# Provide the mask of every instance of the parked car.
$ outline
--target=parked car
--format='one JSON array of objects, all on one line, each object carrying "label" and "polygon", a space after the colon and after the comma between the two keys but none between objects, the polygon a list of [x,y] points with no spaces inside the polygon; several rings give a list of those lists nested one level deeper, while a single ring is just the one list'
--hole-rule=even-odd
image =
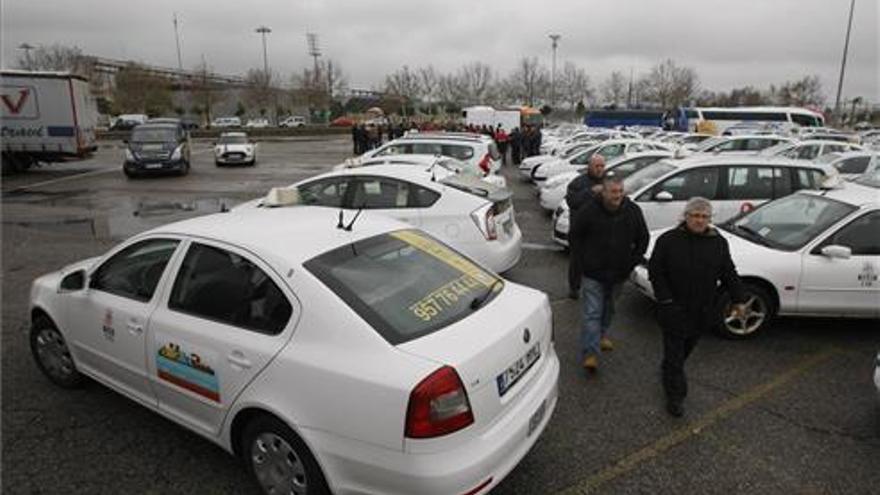
[{"label": "parked car", "polygon": [[278,126],[284,128],[291,128],[302,127],[306,125],[306,118],[302,116],[288,116],[279,122]]},{"label": "parked car", "polygon": [[[826,165],[803,161],[778,158],[723,156],[696,156],[684,159],[660,160],[624,178],[624,190],[642,209],[648,229],[671,227],[679,221],[687,199],[699,195],[710,200],[714,207],[713,218],[715,222],[722,222],[754,208],[765,201],[782,197],[801,189],[817,188],[829,176],[839,177],[834,169]],[[553,240],[567,246],[570,215],[567,203],[563,203],[554,215]]]},{"label": "parked car", "polygon": [[[727,222],[718,222],[719,231],[728,241],[731,255],[748,293],[748,309],[742,317],[729,316],[729,297],[723,296],[717,309],[724,317],[721,332],[730,338],[753,337],[766,328],[773,317],[779,315],[821,316],[845,318],[880,318],[878,299],[880,265],[880,182],[873,186],[856,182],[846,182],[834,189],[804,190],[768,203],[745,215]],[[638,266],[630,279],[646,295],[654,297],[645,266]],[[660,230],[652,233],[651,248]]]},{"label": "parked car", "polygon": [[[547,294],[500,278],[424,232],[372,212],[345,216],[345,228],[337,228],[338,211],[326,208],[298,207],[202,216],[139,234],[99,257],[81,261],[35,280],[32,287],[30,346],[37,366],[52,382],[64,388],[77,387],[87,376],[216,444],[241,459],[265,493],[356,493],[411,494],[486,493],[503,480],[538,440],[556,407],[559,364],[552,338],[552,314]],[[70,395],[71,404],[85,396]]]},{"label": "parked car", "polygon": [[240,117],[216,117],[211,123],[210,127],[216,128],[239,127],[242,125]]},{"label": "parked car", "polygon": [[734,154],[741,155],[756,154],[766,148],[785,142],[791,142],[795,140],[787,137],[776,135],[734,135],[732,136],[721,136],[704,140],[700,144],[693,148],[694,153]]},{"label": "parked car", "polygon": [[349,168],[369,167],[376,165],[406,165],[420,167],[431,172],[437,178],[444,178],[448,175],[457,174],[469,175],[483,180],[500,188],[506,188],[506,180],[504,176],[496,174],[484,175],[484,171],[471,163],[440,155],[405,154],[403,155],[385,155],[361,161],[357,164],[343,163],[335,166],[333,170],[343,170]]},{"label": "parked car", "polygon": [[780,156],[793,159],[813,160],[823,155],[830,153],[854,151],[861,151],[862,147],[856,144],[845,142],[815,139],[802,141],[785,143],[781,143],[762,150],[759,154],[763,156]]},{"label": "parked car", "polygon": [[486,136],[464,136],[444,135],[447,133],[418,133],[390,141],[381,146],[358,157],[348,159],[346,163],[356,165],[365,160],[384,156],[406,154],[419,154],[440,155],[452,157],[480,168],[486,175],[497,172],[500,167],[501,157],[494,140]]},{"label": "parked car", "polygon": [[[367,168],[348,169],[322,174],[286,187],[298,191],[299,204],[333,207],[355,214],[359,210],[371,210],[414,225],[437,237],[482,264],[499,273],[509,270],[518,262],[521,254],[522,233],[516,224],[511,192],[470,176],[452,175],[439,179],[430,172],[417,167],[404,167],[393,165],[378,165]],[[236,206],[233,210],[252,209],[268,206],[265,197]]]},{"label": "parked car", "polygon": [[123,114],[118,116],[111,122],[110,129],[112,131],[128,131],[144,123],[148,120],[148,116],[143,114]]},{"label": "parked car", "polygon": [[265,118],[252,118],[247,121],[245,125],[246,128],[266,128],[270,126],[269,120]]},{"label": "parked car", "polygon": [[225,132],[220,135],[213,148],[215,163],[216,166],[235,164],[255,165],[257,158],[257,143],[251,141],[245,132]]},{"label": "parked car", "polygon": [[856,151],[850,151],[848,152],[834,152],[823,155],[816,159],[817,162],[827,164],[836,169],[842,177],[849,180],[857,178],[866,172],[872,161],[877,162],[880,158],[880,153],[876,152]]},{"label": "parked car", "polygon": [[158,173],[171,172],[181,175],[185,175],[189,172],[191,160],[190,143],[188,133],[179,125],[145,123],[134,128],[129,139],[125,141],[123,171],[127,177],[132,178],[148,173]]},{"label": "parked car", "polygon": [[532,179],[538,184],[555,175],[579,170],[585,168],[594,154],[598,154],[608,161],[625,154],[656,150],[671,151],[675,147],[662,143],[637,139],[630,139],[612,139],[600,142],[574,155],[570,158],[545,162],[532,169]]}]

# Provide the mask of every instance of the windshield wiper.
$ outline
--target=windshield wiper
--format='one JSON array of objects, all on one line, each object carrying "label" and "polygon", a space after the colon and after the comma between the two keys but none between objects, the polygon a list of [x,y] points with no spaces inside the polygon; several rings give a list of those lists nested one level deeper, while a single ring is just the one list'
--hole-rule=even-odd
[{"label": "windshield wiper", "polygon": [[492,293],[496,285],[503,282],[500,278],[496,278],[494,282],[488,287],[486,292],[480,296],[475,297],[471,302],[470,307],[472,310],[476,310],[482,306]]},{"label": "windshield wiper", "polygon": [[761,234],[749,227],[741,225],[732,224],[734,228],[741,231],[746,233],[751,238],[760,244],[766,246],[770,247],[770,244]]}]

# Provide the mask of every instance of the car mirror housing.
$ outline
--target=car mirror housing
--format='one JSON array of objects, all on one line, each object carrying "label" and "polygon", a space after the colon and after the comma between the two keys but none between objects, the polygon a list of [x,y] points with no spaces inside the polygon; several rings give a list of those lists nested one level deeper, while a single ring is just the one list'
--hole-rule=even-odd
[{"label": "car mirror housing", "polygon": [[66,275],[61,281],[59,287],[60,291],[77,291],[85,288],[86,273],[85,270],[78,270]]},{"label": "car mirror housing", "polygon": [[657,193],[654,197],[655,200],[660,201],[671,201],[674,199],[673,195],[669,192],[664,190]]},{"label": "car mirror housing", "polygon": [[824,246],[821,250],[821,254],[825,256],[830,258],[845,259],[849,259],[852,254],[851,248],[845,246],[837,245],[830,245]]}]

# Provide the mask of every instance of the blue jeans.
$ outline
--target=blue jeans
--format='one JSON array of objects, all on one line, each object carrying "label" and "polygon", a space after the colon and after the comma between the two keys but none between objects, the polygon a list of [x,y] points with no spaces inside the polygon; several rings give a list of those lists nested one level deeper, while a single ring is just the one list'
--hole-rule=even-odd
[{"label": "blue jeans", "polygon": [[582,320],[581,342],[582,358],[588,355],[600,355],[600,338],[605,337],[608,332],[614,312],[614,296],[619,286],[607,286],[591,278],[583,277],[581,282]]}]

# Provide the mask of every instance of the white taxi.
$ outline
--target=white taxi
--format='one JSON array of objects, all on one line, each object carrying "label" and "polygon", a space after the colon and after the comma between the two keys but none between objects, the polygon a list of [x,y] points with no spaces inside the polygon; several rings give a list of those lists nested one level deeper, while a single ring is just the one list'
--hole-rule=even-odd
[{"label": "white taxi", "polygon": [[556,406],[559,363],[553,343],[551,310],[547,294],[501,279],[422,231],[372,212],[339,220],[334,209],[301,206],[295,209],[216,214],[170,224],[133,237],[100,257],[85,260],[34,280],[31,292],[31,346],[37,366],[52,382],[69,389],[89,377],[202,436],[241,458],[265,493],[408,494],[487,493],[511,471],[539,438]]},{"label": "white taxi", "polygon": [[[737,338],[751,337],[760,332],[775,315],[824,316],[862,318],[880,318],[880,187],[880,183],[847,183],[833,190],[804,190],[766,204],[743,216],[718,226],[720,232],[728,241],[731,255],[749,295],[748,310],[742,318],[725,317],[721,332],[727,336]],[[654,297],[646,267],[638,266],[630,279],[647,296]],[[718,310],[729,315],[725,297],[721,297]],[[651,250],[654,240],[662,230],[652,232]]]},{"label": "white taxi", "polygon": [[[408,223],[428,232],[498,273],[504,272],[516,265],[521,255],[522,233],[515,219],[511,192],[480,179],[466,175],[442,175],[433,170],[393,165],[375,165],[370,167],[346,169],[327,173],[304,180],[287,187],[299,191],[296,203],[337,208],[353,213],[359,210],[370,210]],[[232,210],[253,209],[266,204],[265,199],[257,199],[237,206]]]},{"label": "white taxi", "polygon": [[216,166],[236,164],[244,164],[253,166],[256,162],[257,158],[257,144],[251,141],[245,132],[226,132],[221,134],[214,146],[213,152]]}]

